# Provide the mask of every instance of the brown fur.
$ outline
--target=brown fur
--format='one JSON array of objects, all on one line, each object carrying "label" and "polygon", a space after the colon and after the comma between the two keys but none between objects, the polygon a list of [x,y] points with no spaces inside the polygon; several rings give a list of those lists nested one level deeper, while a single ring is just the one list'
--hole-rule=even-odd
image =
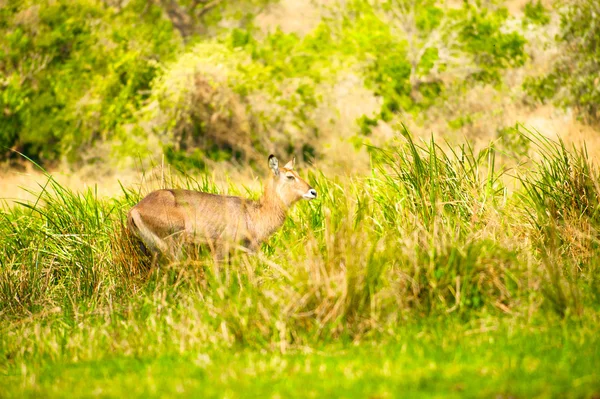
[{"label": "brown fur", "polygon": [[205,243],[218,250],[230,244],[241,243],[254,250],[283,224],[288,210],[294,203],[303,198],[311,199],[316,197],[316,191],[293,170],[293,160],[284,167],[279,169],[277,159],[271,156],[269,160],[273,175],[265,181],[263,196],[258,202],[234,196],[227,196],[182,189],[172,189],[158,190],[149,194],[130,210],[127,216],[128,229],[143,242],[144,246],[152,252],[177,256],[178,249],[182,243]]}]

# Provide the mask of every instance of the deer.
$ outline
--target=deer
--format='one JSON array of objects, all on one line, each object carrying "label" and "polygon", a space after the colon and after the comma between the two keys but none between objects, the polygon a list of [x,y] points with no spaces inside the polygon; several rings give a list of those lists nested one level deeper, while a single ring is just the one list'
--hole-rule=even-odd
[{"label": "deer", "polygon": [[262,197],[257,201],[235,196],[219,195],[198,191],[182,189],[162,189],[151,192],[135,205],[127,214],[127,228],[141,242],[143,251],[152,255],[154,260],[159,256],[168,256],[178,259],[181,255],[181,246],[187,244],[196,244],[207,245],[221,257],[232,247],[240,246],[249,252],[256,252],[263,243],[283,225],[289,209],[299,200],[312,200],[317,198],[317,191],[313,188],[294,171],[295,158],[280,169],[278,160],[272,153],[268,158],[268,165],[272,173],[264,182],[264,191]]}]

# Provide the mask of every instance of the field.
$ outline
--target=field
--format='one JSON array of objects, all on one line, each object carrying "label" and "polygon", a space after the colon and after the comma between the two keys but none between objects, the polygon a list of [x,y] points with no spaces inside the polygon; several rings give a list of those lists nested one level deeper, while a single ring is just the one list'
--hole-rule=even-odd
[{"label": "field", "polygon": [[[120,198],[98,199],[93,192],[75,193],[49,179],[37,203],[7,208],[2,213],[3,257],[0,295],[3,306],[2,368],[8,395],[68,396],[70,392],[119,396],[127,392],[141,396],[195,393],[210,396],[280,395],[285,396],[393,396],[405,394],[443,396],[591,396],[599,390],[597,247],[594,230],[598,196],[598,175],[584,153],[529,132],[545,156],[513,177],[495,167],[492,147],[475,154],[467,146],[458,151],[444,150],[432,141],[418,144],[406,136],[392,152],[372,149],[373,175],[344,181],[309,172],[308,178],[321,195],[317,202],[299,204],[280,232],[256,255],[234,254],[227,263],[217,262],[204,250],[184,261],[150,269],[122,228],[125,210],[139,199],[139,193],[126,189]],[[175,176],[167,184],[220,192],[209,180]]]},{"label": "field", "polygon": [[[0,0],[0,253],[0,398],[43,397],[391,397],[600,398],[600,209],[598,53],[598,5],[592,0],[556,4],[545,1],[438,2],[427,0],[352,1],[252,0],[215,1]],[[204,246],[189,246],[181,259],[152,263],[125,227],[126,212],[153,189],[177,187],[257,199],[262,192],[270,152],[284,163],[295,156],[299,173],[318,193],[318,199],[297,203],[282,226],[255,254],[235,250],[224,260]]]},{"label": "field", "polygon": [[218,350],[212,349],[166,353],[156,356],[108,356],[102,360],[71,362],[59,362],[19,370],[6,377],[6,397],[71,397],[75,396],[130,397],[198,396],[205,397],[485,397],[593,397],[598,391],[598,331],[556,320],[541,328],[510,325],[469,326],[453,319],[429,326],[401,327],[392,343],[369,342],[358,345],[329,344],[320,348],[295,350],[287,354],[250,350],[239,347]]}]

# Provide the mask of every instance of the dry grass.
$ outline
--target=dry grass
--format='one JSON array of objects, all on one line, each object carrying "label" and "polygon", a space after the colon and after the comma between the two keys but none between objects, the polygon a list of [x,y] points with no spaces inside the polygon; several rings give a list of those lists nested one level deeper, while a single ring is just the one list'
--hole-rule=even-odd
[{"label": "dry grass", "polygon": [[[89,170],[69,171],[68,167],[51,169],[52,177],[63,186],[73,190],[82,191],[92,190],[97,192],[100,197],[113,197],[122,194],[122,185],[129,186],[135,183],[139,178],[138,172],[134,170],[117,171],[113,170],[110,174],[96,174]],[[0,199],[5,200],[10,204],[15,201],[28,202],[35,201],[42,187],[46,187],[48,182],[48,175],[30,164],[25,164],[18,168],[11,167],[0,172]]]},{"label": "dry grass", "polygon": [[279,29],[287,33],[296,33],[301,35],[305,35],[311,31],[319,24],[324,13],[324,8],[335,3],[333,0],[281,0],[258,15],[256,19],[256,23],[259,28],[265,32],[273,31]]}]

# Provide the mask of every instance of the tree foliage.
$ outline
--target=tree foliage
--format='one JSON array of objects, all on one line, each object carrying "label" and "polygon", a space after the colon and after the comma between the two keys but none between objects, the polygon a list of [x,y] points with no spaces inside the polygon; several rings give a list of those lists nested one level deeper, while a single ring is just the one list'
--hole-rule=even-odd
[{"label": "tree foliage", "polygon": [[150,83],[159,71],[161,62],[171,57],[179,44],[169,22],[162,17],[162,10],[141,0],[132,1],[120,9],[95,0],[46,0],[21,2],[11,0],[0,12],[0,71],[3,76],[0,86],[0,144],[2,153],[11,146],[41,161],[50,161],[63,154],[72,156],[98,139],[104,139],[117,135],[119,123],[134,119],[135,111],[147,96]]},{"label": "tree foliage", "polygon": [[367,65],[366,82],[383,101],[381,112],[375,119],[366,117],[360,120],[362,132],[368,132],[378,119],[389,121],[399,112],[422,111],[444,99],[449,88],[477,84],[499,84],[502,80],[502,71],[508,68],[522,66],[526,59],[525,46],[526,41],[521,33],[508,26],[509,15],[505,7],[487,7],[475,2],[466,1],[458,8],[448,7],[431,0],[390,0],[380,3],[358,0],[353,2],[344,18],[340,35],[346,42],[352,42],[352,52],[360,55]]},{"label": "tree foliage", "polygon": [[543,76],[528,79],[525,84],[526,89],[536,99],[543,102],[553,100],[561,105],[574,107],[585,121],[596,124],[600,123],[600,3],[594,0],[574,0],[563,3],[560,18],[560,31],[556,39],[562,47],[561,53],[550,72]]},{"label": "tree foliage", "polygon": [[[279,31],[265,32],[252,26],[255,14],[274,1],[270,0],[241,0],[229,2],[198,0],[133,0],[126,2],[114,0],[8,0],[0,12],[0,110],[0,158],[12,147],[43,163],[65,157],[75,161],[98,143],[109,142],[126,153],[137,152],[136,145],[153,136],[168,154],[181,158],[172,151],[199,152],[214,159],[226,159],[248,148],[262,153],[274,144],[297,154],[316,154],[312,143],[322,130],[317,111],[327,93],[345,73],[358,74],[364,85],[383,101],[379,113],[362,117],[356,130],[366,134],[381,120],[389,122],[400,112],[421,112],[445,99],[449,88],[501,83],[503,70],[522,65],[526,58],[524,50],[525,38],[515,29],[505,8],[468,1],[454,9],[430,0],[387,0],[383,2],[356,0],[332,8],[332,13],[305,36]],[[224,75],[206,68],[215,57],[204,50],[213,48],[226,59],[217,62],[227,67]],[[194,84],[168,86],[177,75],[193,77]],[[162,111],[162,117],[151,116],[151,109]]]}]

